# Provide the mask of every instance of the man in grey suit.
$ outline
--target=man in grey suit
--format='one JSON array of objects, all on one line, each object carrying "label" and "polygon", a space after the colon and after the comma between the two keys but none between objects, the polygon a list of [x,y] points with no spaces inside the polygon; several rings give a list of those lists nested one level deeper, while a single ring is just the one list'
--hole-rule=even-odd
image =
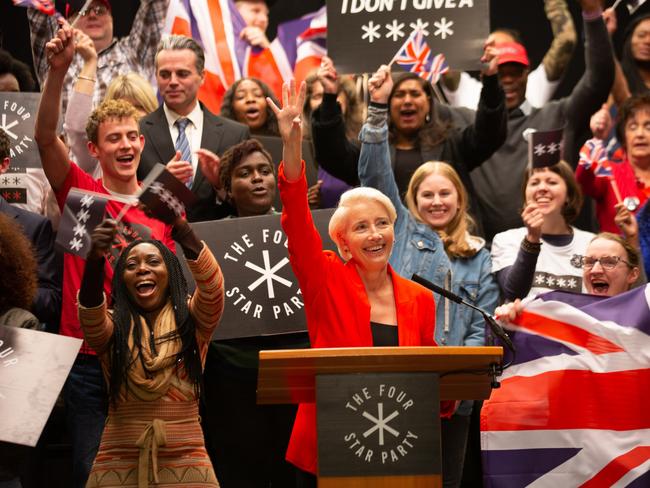
[{"label": "man in grey suit", "polygon": [[163,39],[159,44],[156,56],[156,77],[159,89],[164,101],[163,105],[140,121],[140,129],[146,141],[138,171],[138,179],[142,180],[156,163],[166,163],[167,169],[179,179],[188,185],[198,198],[198,202],[188,210],[187,218],[190,222],[220,219],[232,214],[232,208],[224,202],[205,175],[219,171],[215,166],[215,158],[202,158],[195,152],[200,149],[207,149],[220,156],[226,149],[250,137],[249,129],[242,124],[214,115],[198,101],[198,91],[204,80],[204,67],[205,59],[203,50],[193,39],[183,36],[173,35]]}]

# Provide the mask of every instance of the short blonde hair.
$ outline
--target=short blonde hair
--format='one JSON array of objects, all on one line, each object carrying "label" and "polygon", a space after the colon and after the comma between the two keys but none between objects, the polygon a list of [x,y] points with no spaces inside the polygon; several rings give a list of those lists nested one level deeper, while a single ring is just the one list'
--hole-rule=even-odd
[{"label": "short blonde hair", "polygon": [[358,187],[346,191],[341,196],[338,205],[329,222],[328,231],[330,237],[337,246],[339,254],[346,261],[350,258],[343,250],[343,246],[342,237],[347,229],[349,223],[348,220],[349,210],[357,204],[361,202],[373,201],[378,203],[384,207],[388,214],[391,225],[394,225],[397,217],[397,213],[394,206],[388,197],[380,191],[374,188],[368,187]]},{"label": "short blonde hair", "polygon": [[104,100],[116,99],[131,100],[137,102],[136,109],[140,107],[148,114],[154,111],[158,108],[158,102],[153,88],[148,81],[137,73],[132,72],[124,75],[120,75],[111,82],[108,87],[105,95]]},{"label": "short blonde hair", "polygon": [[432,174],[440,175],[448,179],[456,189],[458,197],[458,210],[456,214],[451,220],[444,231],[438,231],[446,251],[452,258],[461,257],[471,257],[477,252],[470,244],[467,238],[469,231],[474,228],[474,222],[468,212],[468,197],[467,192],[458,174],[452,166],[447,163],[438,161],[429,161],[419,166],[413,174],[409,182],[405,200],[410,212],[419,222],[426,223],[418,211],[417,198],[417,193],[422,182]]}]

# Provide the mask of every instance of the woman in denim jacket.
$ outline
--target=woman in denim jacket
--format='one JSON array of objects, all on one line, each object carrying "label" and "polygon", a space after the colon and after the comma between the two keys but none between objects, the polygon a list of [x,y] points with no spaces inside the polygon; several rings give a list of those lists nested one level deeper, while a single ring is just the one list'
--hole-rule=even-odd
[{"label": "woman in denim jacket", "polygon": [[[467,213],[467,193],[454,169],[446,163],[428,162],[419,167],[410,180],[406,197],[408,208],[401,202],[390,160],[387,123],[387,101],[393,82],[388,68],[382,66],[369,82],[371,97],[367,120],[360,134],[362,144],[359,162],[359,178],[362,185],[377,188],[388,196],[397,210],[394,248],[389,262],[399,274],[410,279],[414,272],[490,312],[496,308],[499,293],[497,284],[491,272],[491,258],[483,240],[466,232],[472,220]],[[480,314],[466,307],[436,295],[436,319],[435,340],[439,345],[462,346],[482,346],[485,342],[485,325]],[[443,471],[444,487],[460,486],[470,418],[473,401],[463,401],[452,419],[442,419]]]}]

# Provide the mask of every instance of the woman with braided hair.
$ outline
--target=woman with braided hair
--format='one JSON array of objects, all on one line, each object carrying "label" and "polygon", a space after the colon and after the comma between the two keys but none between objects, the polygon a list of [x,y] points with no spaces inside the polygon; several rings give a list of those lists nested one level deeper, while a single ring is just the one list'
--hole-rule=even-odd
[{"label": "woman with braided hair", "polygon": [[164,244],[155,240],[134,241],[122,252],[116,264],[112,292],[113,311],[109,311],[102,289],[105,256],[116,233],[116,221],[106,220],[94,230],[79,296],[79,317],[86,340],[98,353],[108,387],[110,400],[109,414],[87,487],[119,486],[143,488],[153,481],[159,487],[168,486],[219,487],[205,448],[198,412],[201,377],[209,342],[223,311],[223,278],[218,264],[207,246],[199,240],[183,218],[174,222],[174,239],[181,244],[197,286],[195,292],[188,300],[188,289],[178,259]]}]

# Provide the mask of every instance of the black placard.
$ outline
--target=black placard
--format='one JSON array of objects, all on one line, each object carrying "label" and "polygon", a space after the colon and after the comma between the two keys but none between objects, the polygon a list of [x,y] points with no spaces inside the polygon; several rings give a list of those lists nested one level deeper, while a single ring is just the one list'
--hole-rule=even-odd
[{"label": "black placard", "polygon": [[6,132],[10,140],[10,155],[11,163],[8,172],[23,173],[26,168],[40,168],[41,164],[38,149],[34,137],[34,127],[41,93],[17,92],[0,92],[0,128]]},{"label": "black placard", "polygon": [[0,440],[28,446],[35,446],[66,379],[82,343],[81,339],[25,329],[4,326],[0,326]]},{"label": "black placard", "polygon": [[[304,312],[304,300],[288,259],[287,238],[282,229],[279,215],[229,219],[191,224],[199,238],[205,241],[216,257],[223,271],[226,291],[224,313],[212,339],[225,339],[279,334],[306,330],[306,320]],[[333,209],[312,211],[315,224],[321,235],[324,249],[337,250],[328,235],[327,228]],[[194,283],[182,259],[185,276],[193,289]],[[176,247],[181,255],[181,247]]]},{"label": "black placard", "polygon": [[339,73],[372,73],[382,64],[388,64],[415,28],[423,30],[433,54],[444,54],[451,68],[462,70],[480,70],[479,60],[483,51],[483,44],[489,33],[489,0],[327,0],[328,31],[328,55],[333,59]]},{"label": "black placard", "polygon": [[316,400],[317,408],[319,476],[369,476],[432,475],[441,473],[441,461],[439,407],[439,384],[438,375],[434,373],[374,373],[370,374],[352,374],[318,375],[316,379]]}]

